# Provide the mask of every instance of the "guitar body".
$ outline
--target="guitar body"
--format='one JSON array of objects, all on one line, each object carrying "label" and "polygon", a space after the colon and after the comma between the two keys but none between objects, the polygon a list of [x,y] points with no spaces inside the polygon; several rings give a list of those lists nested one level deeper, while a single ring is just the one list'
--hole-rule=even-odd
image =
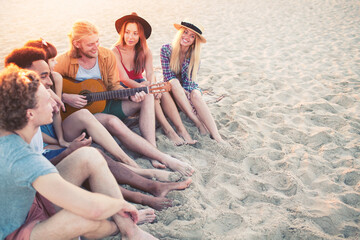
[{"label": "guitar body", "polygon": [[[63,93],[75,94],[84,95],[89,93],[100,92],[106,91],[106,89],[102,81],[103,80],[95,79],[88,79],[80,82],[73,80],[65,78],[63,78]],[[105,109],[106,103],[106,100],[90,102],[89,101],[88,102],[88,103],[84,108],[88,109],[91,113],[97,113],[101,112]],[[63,120],[71,114],[79,110],[81,110],[80,109],[69,106],[71,105],[65,104],[66,110],[65,112],[61,110],[61,116]]]}]

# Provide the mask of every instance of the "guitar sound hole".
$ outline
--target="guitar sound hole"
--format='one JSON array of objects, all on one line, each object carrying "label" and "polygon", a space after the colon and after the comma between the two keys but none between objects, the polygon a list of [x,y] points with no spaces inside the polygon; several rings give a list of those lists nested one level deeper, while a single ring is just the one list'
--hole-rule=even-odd
[{"label": "guitar sound hole", "polygon": [[85,106],[89,106],[93,103],[90,98],[89,94],[92,93],[91,91],[87,90],[83,90],[78,94],[85,96],[87,101],[88,101],[87,105]]}]

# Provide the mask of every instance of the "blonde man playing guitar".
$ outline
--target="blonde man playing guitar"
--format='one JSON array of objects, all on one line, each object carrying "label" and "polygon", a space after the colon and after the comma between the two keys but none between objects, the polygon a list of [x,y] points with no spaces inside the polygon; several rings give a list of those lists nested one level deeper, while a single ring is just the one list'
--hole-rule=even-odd
[{"label": "blonde man playing guitar", "polygon": [[[158,167],[167,167],[186,176],[191,176],[194,171],[190,165],[160,151],[156,148],[155,135],[155,126],[154,97],[143,92],[138,92],[133,96],[119,100],[108,100],[104,112],[95,114],[95,116],[105,127],[110,133],[118,138],[125,146],[131,150],[139,153],[153,160],[157,160],[161,163]],[[69,34],[71,50],[57,57],[58,64],[55,67],[55,71],[59,72],[63,77],[68,77],[80,81],[87,79],[101,79],[108,91],[121,89],[119,77],[114,54],[109,50],[105,48],[99,47],[99,40],[98,31],[94,25],[86,21],[81,21],[74,24],[72,30]],[[69,94],[63,93],[63,102],[75,108],[82,108],[86,106],[88,102],[85,96],[77,94]],[[144,138],[131,131],[121,120],[136,113],[140,112],[139,124],[141,132]]]}]

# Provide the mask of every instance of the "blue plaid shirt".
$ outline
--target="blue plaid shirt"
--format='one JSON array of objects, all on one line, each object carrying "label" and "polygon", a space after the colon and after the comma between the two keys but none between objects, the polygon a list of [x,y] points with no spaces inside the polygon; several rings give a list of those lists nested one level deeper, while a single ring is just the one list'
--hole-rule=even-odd
[{"label": "blue plaid shirt", "polygon": [[171,44],[167,44],[162,46],[160,54],[162,69],[163,71],[164,81],[168,81],[172,79],[177,78],[180,82],[182,86],[186,91],[190,92],[195,89],[201,91],[197,83],[191,80],[191,76],[189,76],[188,71],[190,60],[190,58],[186,58],[183,64],[182,63],[181,74],[181,79],[178,78],[175,73],[171,70],[170,65],[170,61],[172,49]]}]

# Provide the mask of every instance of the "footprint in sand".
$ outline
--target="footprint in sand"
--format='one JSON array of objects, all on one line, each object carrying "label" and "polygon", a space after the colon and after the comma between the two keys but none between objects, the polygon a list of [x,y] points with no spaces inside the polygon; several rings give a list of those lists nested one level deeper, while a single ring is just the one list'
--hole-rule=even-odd
[{"label": "footprint in sand", "polygon": [[286,136],[294,142],[296,143],[303,144],[306,142],[307,135],[301,131],[291,128],[287,127],[283,127],[281,128],[277,128],[276,131],[281,134]]},{"label": "footprint in sand", "polygon": [[270,150],[268,153],[269,160],[270,158],[272,161],[276,161],[281,160],[284,158],[285,155],[286,154],[280,151]]},{"label": "footprint in sand", "polygon": [[317,114],[324,113],[322,114],[329,113],[336,114],[337,112],[333,106],[330,105],[332,104],[326,103],[307,103],[305,104],[303,103],[298,106],[295,107],[295,110],[296,108],[298,112],[316,112]]},{"label": "footprint in sand", "polygon": [[312,218],[313,221],[326,233],[330,235],[336,235],[338,232],[337,227],[333,222],[330,217],[324,216],[325,217]]},{"label": "footprint in sand", "polygon": [[231,230],[239,228],[244,220],[242,216],[238,214],[231,212],[225,212],[213,217],[215,217],[216,221],[212,220],[214,219],[209,219],[207,225],[206,223],[205,229],[211,229],[212,232],[218,234],[228,234]]},{"label": "footprint in sand", "polygon": [[344,118],[334,115],[310,115],[312,116],[307,116],[306,118],[311,121],[314,125],[322,127],[327,127],[336,130],[338,130],[347,125],[347,124]]},{"label": "footprint in sand", "polygon": [[345,108],[349,108],[353,106],[356,101],[356,100],[350,97],[343,95],[334,95],[332,96],[326,96],[325,99],[332,102]]},{"label": "footprint in sand", "polygon": [[278,175],[272,176],[271,177],[271,184],[275,190],[281,192],[287,196],[292,196],[296,195],[298,189],[298,185],[295,179],[291,176],[285,173],[279,173]]},{"label": "footprint in sand", "polygon": [[282,201],[282,199],[277,196],[270,196],[267,194],[263,194],[259,192],[251,191],[247,192],[245,192],[243,197],[236,199],[236,201],[242,206],[253,206],[255,202],[256,203],[269,203],[274,205],[277,206],[281,205]]},{"label": "footprint in sand", "polygon": [[333,138],[327,133],[323,131],[309,137],[306,145],[312,148],[317,150],[318,149],[322,146],[333,141]]},{"label": "footprint in sand", "polygon": [[359,227],[346,225],[342,230],[341,228],[340,232],[343,234],[344,238],[355,239],[360,239],[360,229]]},{"label": "footprint in sand", "polygon": [[354,171],[346,172],[346,173],[344,177],[344,182],[346,185],[353,186],[357,185],[360,181],[360,171],[352,170]]},{"label": "footprint in sand", "polygon": [[264,158],[260,157],[247,157],[244,161],[245,166],[247,166],[248,170],[251,174],[258,175],[262,173],[266,172],[270,170],[267,162]]},{"label": "footprint in sand", "polygon": [[274,142],[270,144],[270,148],[271,147],[276,150],[282,151],[282,147],[281,144],[277,143],[278,142]]},{"label": "footprint in sand", "polygon": [[222,206],[227,205],[232,201],[230,200],[234,198],[233,197],[231,192],[225,188],[220,187],[220,189],[216,190],[212,195],[210,199],[217,204],[221,205]]},{"label": "footprint in sand", "polygon": [[341,201],[348,205],[349,205],[355,208],[360,208],[360,194],[355,192],[353,193],[348,193],[341,196],[340,197]]}]

